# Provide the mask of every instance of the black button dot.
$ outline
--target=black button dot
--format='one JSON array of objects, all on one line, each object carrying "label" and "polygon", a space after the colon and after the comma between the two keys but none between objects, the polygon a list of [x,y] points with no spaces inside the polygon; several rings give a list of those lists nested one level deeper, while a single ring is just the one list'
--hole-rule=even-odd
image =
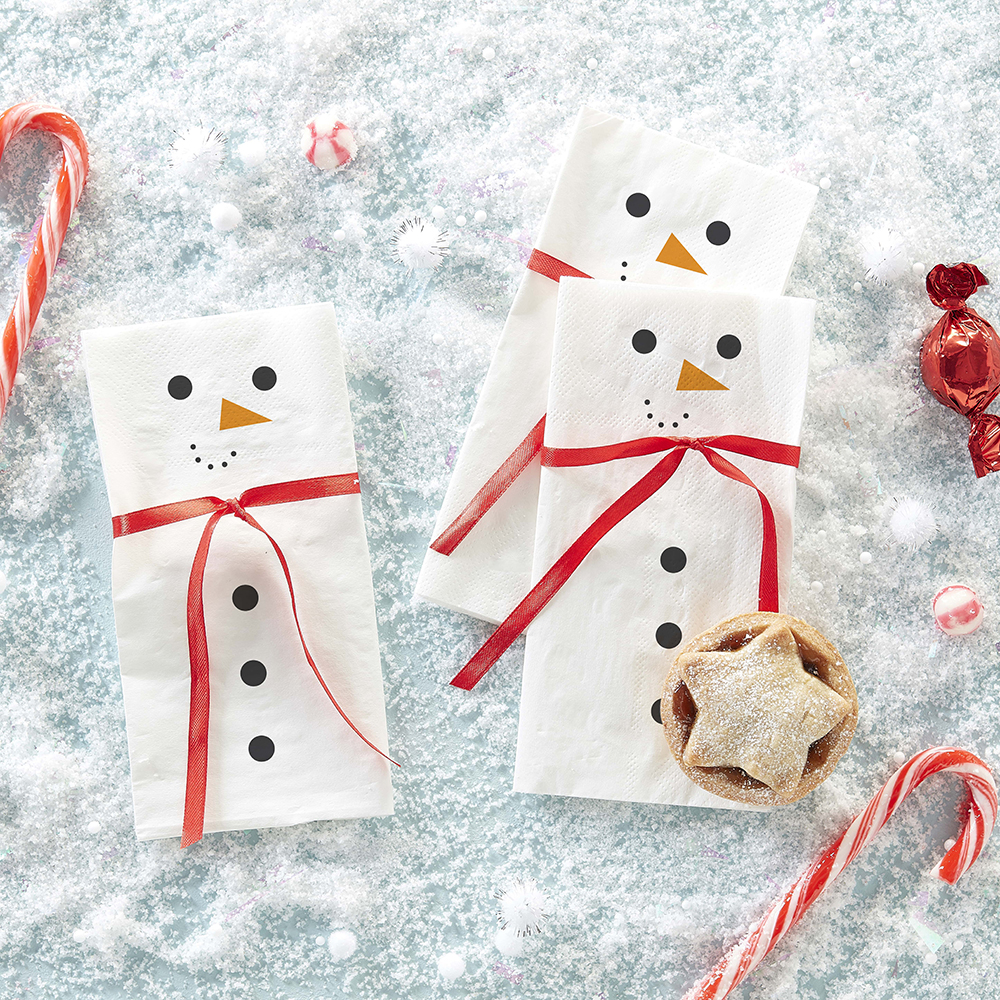
[{"label": "black button dot", "polygon": [[265,680],[267,672],[264,664],[257,660],[249,660],[242,665],[240,673],[241,680],[249,686],[259,686]]},{"label": "black button dot", "polygon": [[689,414],[688,413],[684,413],[683,416],[684,419],[688,419],[689,418]]},{"label": "black button dot", "polygon": [[706,237],[711,244],[716,245],[723,245],[730,239],[731,233],[730,227],[725,223],[721,221],[715,221],[710,223],[706,230]]},{"label": "black button dot", "polygon": [[235,451],[231,451],[231,457],[236,457],[237,453]]},{"label": "black button dot", "polygon": [[725,335],[718,340],[716,347],[718,354],[725,359],[733,359],[740,354],[742,347],[741,341],[735,335]]},{"label": "black button dot", "polygon": [[171,378],[168,382],[167,390],[169,395],[173,398],[180,400],[187,398],[191,393],[193,388],[190,379],[182,375],[178,375]]},{"label": "black button dot", "polygon": [[653,414],[651,413],[647,413],[647,419],[651,419],[653,418]]},{"label": "black button dot", "polygon": [[661,566],[666,572],[673,573],[679,572],[685,568],[687,560],[685,552],[679,547],[672,546],[666,549],[661,553],[660,560]]},{"label": "black button dot", "polygon": [[191,444],[190,446],[191,450],[195,450],[196,448],[196,444]]},{"label": "black button dot", "polygon": [[672,425],[673,428],[678,428],[679,425],[678,422],[673,422]]},{"label": "black button dot", "polygon": [[201,457],[195,457],[195,461],[196,463],[200,463],[202,461]]},{"label": "black button dot", "polygon": [[648,399],[645,400],[644,401],[644,405],[645,405],[649,406],[651,401]]},{"label": "black button dot", "polygon": [[627,279],[625,275],[622,275],[620,280],[622,281],[626,281]]},{"label": "black button dot", "polygon": [[658,699],[651,705],[651,716],[658,725],[662,725],[661,704],[662,699]]},{"label": "black button dot", "polygon": [[627,267],[627,261],[623,261],[621,266],[623,267]]},{"label": "black button dot", "polygon": [[659,428],[663,428],[664,427],[664,423],[663,422],[659,422],[658,425]]},{"label": "black button dot", "polygon": [[656,338],[652,331],[645,329],[639,329],[633,336],[632,341],[632,345],[635,351],[641,354],[647,354],[653,351],[656,346]]},{"label": "black button dot", "polygon": [[258,368],[253,372],[252,379],[253,385],[258,389],[264,391],[270,390],[276,383],[276,373],[271,367],[263,366]]},{"label": "black button dot", "polygon": [[234,590],[232,596],[232,601],[236,608],[242,611],[249,611],[256,607],[259,599],[259,595],[255,588],[249,585],[241,585]]},{"label": "black button dot", "polygon": [[221,464],[222,467],[225,468],[227,467],[228,463],[224,461]]},{"label": "black button dot", "polygon": [[661,647],[669,649],[674,648],[681,642],[682,634],[680,629],[675,623],[667,622],[659,626],[656,631],[655,636],[657,642]]},{"label": "black button dot", "polygon": [[639,193],[633,193],[626,199],[626,210],[631,216],[639,218],[645,216],[650,210],[650,200],[645,194]]},{"label": "black button dot", "polygon": [[211,463],[210,462],[207,466],[208,469],[213,469],[214,467],[215,466]]},{"label": "black button dot", "polygon": [[248,750],[251,757],[257,761],[267,761],[274,755],[275,749],[273,741],[265,736],[261,735],[253,738],[248,745]]}]

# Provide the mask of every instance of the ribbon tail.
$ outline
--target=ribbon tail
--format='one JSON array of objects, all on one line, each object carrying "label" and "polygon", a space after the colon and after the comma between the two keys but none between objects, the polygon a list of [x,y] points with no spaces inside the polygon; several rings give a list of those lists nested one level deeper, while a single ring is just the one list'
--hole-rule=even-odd
[{"label": "ribbon tail", "polygon": [[566,582],[586,556],[611,529],[657,491],[675,472],[686,450],[683,445],[672,450],[624,494],[607,508],[571,545],[451,681],[451,685],[467,690],[471,690]]},{"label": "ribbon tail", "polygon": [[298,617],[294,590],[288,564],[277,542],[250,514],[245,511],[241,516],[251,526],[265,535],[272,547],[282,567],[289,593],[293,616],[302,648],[308,663],[331,703],[349,727],[363,742],[385,759],[396,766],[401,766],[367,738],[355,725],[343,710],[330,690],[318,669],[305,640]]},{"label": "ribbon tail", "polygon": [[449,556],[481,519],[525,470],[541,449],[544,436],[545,414],[541,418],[455,519],[430,545],[431,549],[444,555]]},{"label": "ribbon tail", "polygon": [[208,762],[208,732],[210,703],[209,660],[203,601],[203,580],[211,538],[217,524],[226,511],[216,511],[207,522],[201,536],[190,573],[187,600],[187,621],[190,669],[190,704],[187,767],[181,849],[201,840],[203,834]]},{"label": "ribbon tail", "polygon": [[729,461],[708,447],[700,450],[710,465],[723,475],[755,490],[759,498],[762,512],[763,532],[758,593],[758,611],[779,612],[779,596],[777,566],[777,545],[775,519],[771,506],[765,495],[745,474]]}]

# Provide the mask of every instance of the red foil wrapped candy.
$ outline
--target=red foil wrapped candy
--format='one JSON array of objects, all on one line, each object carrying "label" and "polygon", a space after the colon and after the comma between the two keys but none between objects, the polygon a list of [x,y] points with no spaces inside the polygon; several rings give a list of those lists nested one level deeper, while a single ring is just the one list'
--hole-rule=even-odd
[{"label": "red foil wrapped candy", "polygon": [[973,264],[959,263],[952,266],[936,265],[929,273],[926,280],[928,295],[933,303],[946,311],[926,337],[919,354],[923,382],[938,400],[970,420],[969,448],[977,478],[1000,469],[1000,416],[984,413],[1000,392],[1000,337],[991,325],[966,303],[966,299],[989,281]]}]

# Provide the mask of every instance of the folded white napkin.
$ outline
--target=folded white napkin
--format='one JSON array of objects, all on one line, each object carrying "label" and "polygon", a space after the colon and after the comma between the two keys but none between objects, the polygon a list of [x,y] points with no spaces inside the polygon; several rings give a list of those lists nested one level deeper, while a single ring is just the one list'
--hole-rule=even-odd
[{"label": "folded white napkin", "polygon": [[[94,417],[113,516],[205,496],[232,499],[251,487],[357,472],[344,368],[333,307],[314,305],[87,332],[83,338]],[[361,741],[337,713],[306,661],[292,615],[289,593],[279,561],[265,536],[234,516],[224,516],[214,530],[204,576],[204,613],[210,661],[210,709],[205,831],[289,825],[313,820],[392,814],[389,763]],[[187,760],[190,678],[186,613],[189,576],[207,515],[115,538],[113,557],[113,593],[132,772],[136,830],[140,840],[181,834]],[[247,509],[282,549],[289,566],[303,633],[320,673],[347,716],[372,743],[386,751],[387,737],[371,575],[360,497],[351,493]]]},{"label": "folded white napkin", "polygon": [[[609,279],[624,288],[636,282],[781,294],[817,192],[813,186],[586,107],[580,113],[535,248],[593,278]],[[437,520],[435,539],[456,519],[545,413],[558,282],[529,269],[522,278]],[[538,463],[536,459],[449,556],[429,550],[415,590],[419,597],[487,620],[500,621],[512,610],[529,583],[537,503]]]},{"label": "folded white napkin", "polygon": [[[599,542],[527,630],[514,788],[519,791],[677,804],[744,808],[700,789],[677,768],[655,714],[667,669],[680,647],[700,632],[732,615],[757,610],[763,528],[757,492],[718,473],[699,452],[687,451],[673,477]],[[650,436],[742,435],[794,446],[799,442],[814,305],[810,300],[568,279],[561,282],[545,443],[550,448],[576,448],[608,445]],[[533,577],[537,580],[597,517],[663,457],[664,452],[582,467],[542,468]],[[795,468],[719,451],[767,495],[777,528],[779,596],[783,602],[790,574]]]}]

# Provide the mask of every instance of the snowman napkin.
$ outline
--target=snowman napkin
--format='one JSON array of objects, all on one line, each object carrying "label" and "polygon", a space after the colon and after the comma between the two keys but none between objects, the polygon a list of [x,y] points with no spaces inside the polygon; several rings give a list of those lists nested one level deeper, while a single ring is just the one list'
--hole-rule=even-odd
[{"label": "snowman napkin", "polygon": [[539,476],[537,452],[541,442],[551,360],[552,335],[560,277],[577,275],[611,280],[624,289],[637,282],[711,289],[747,290],[781,295],[817,191],[813,186],[586,107],[580,113],[532,255],[509,314],[442,507],[416,588],[417,597],[488,620],[502,621],[526,590],[530,576]]},{"label": "snowman napkin", "polygon": [[383,692],[370,569],[344,370],[333,307],[315,305],[92,331],[82,335],[94,417],[114,521],[113,592],[131,766],[136,830],[140,840],[182,835],[182,847],[209,831],[290,825],[315,820],[392,814]]},{"label": "snowman napkin", "polygon": [[[764,517],[756,486],[765,496],[774,514],[776,602],[783,607],[790,573],[796,460],[804,400],[814,303],[808,300],[569,279],[561,282],[539,498],[533,577],[539,579],[595,519],[664,458],[667,449],[632,448],[624,458],[611,449],[586,455],[608,458],[591,464],[552,466],[563,449],[605,448],[643,439],[708,439],[712,453],[687,450],[667,482],[603,536],[527,629],[514,788],[518,791],[676,804],[745,808],[699,789],[675,765],[660,724],[660,694],[669,664],[682,644],[727,617],[757,609],[763,593]],[[752,486],[725,475],[708,460],[718,454],[752,481]],[[791,465],[765,457],[792,452]]]}]

